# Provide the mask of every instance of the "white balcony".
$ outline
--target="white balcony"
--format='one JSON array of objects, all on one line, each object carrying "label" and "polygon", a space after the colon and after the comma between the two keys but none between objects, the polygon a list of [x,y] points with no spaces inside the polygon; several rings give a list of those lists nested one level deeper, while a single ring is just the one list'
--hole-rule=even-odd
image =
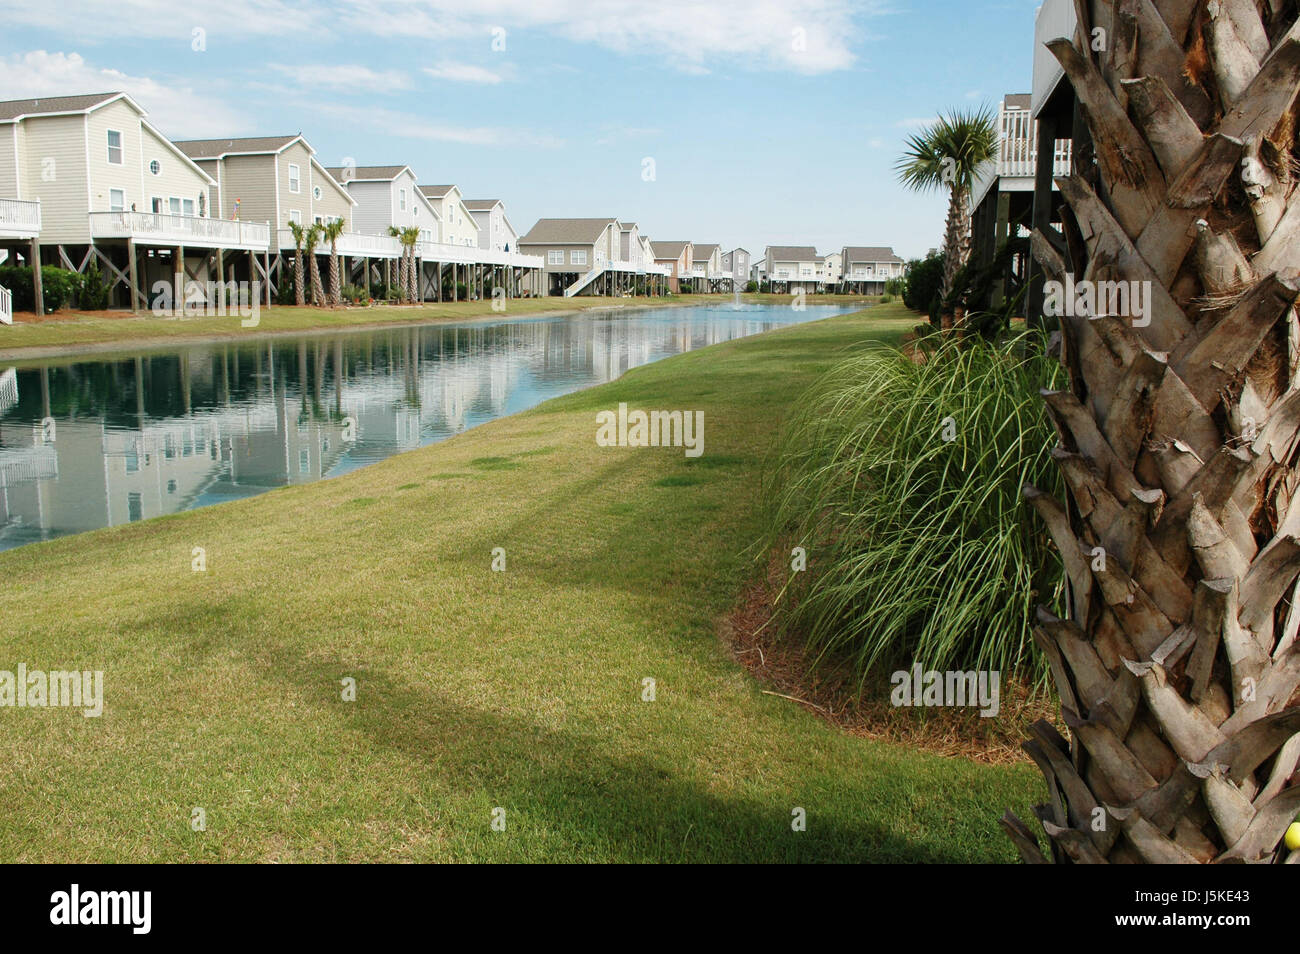
[{"label": "white balcony", "polygon": [[41,215],[40,202],[0,198],[0,239],[30,239],[37,236],[41,227]]},{"label": "white balcony", "polygon": [[[979,205],[996,182],[1000,191],[1032,191],[1036,174],[1038,126],[1029,109],[1009,108],[1003,103],[999,108],[997,121],[999,134],[998,155],[994,161],[987,163],[978,170],[974,178],[971,199],[971,209]],[[1069,175],[1071,159],[1071,141],[1058,139],[1054,142],[1053,177]]]},{"label": "white balcony", "polygon": [[[359,233],[345,232],[337,239],[337,251],[340,256],[391,259],[401,258],[402,244],[396,237],[368,235]],[[278,248],[283,252],[292,252],[296,248],[292,230],[286,228],[277,230]],[[317,247],[319,254],[328,254],[331,250],[329,242],[322,237]]]},{"label": "white balcony", "polygon": [[116,239],[130,239],[145,245],[180,246],[268,251],[270,242],[270,224],[183,215],[120,211],[89,213],[91,240]]},{"label": "white balcony", "polygon": [[476,246],[457,245],[422,241],[417,244],[417,255],[422,261],[455,264],[477,264],[540,269],[545,268],[545,259],[540,256],[523,255],[519,253],[480,248]]}]

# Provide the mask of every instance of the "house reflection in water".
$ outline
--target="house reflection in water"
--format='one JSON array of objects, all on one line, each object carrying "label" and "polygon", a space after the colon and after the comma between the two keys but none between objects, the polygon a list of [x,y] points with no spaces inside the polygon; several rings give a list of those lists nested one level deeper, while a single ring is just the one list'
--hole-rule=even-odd
[{"label": "house reflection in water", "polygon": [[616,378],[630,368],[694,348],[833,313],[835,309],[750,308],[742,310],[687,308],[648,311],[625,317],[587,314],[511,322],[413,327],[200,346],[128,356],[0,369],[0,549],[72,533],[149,518],[337,475],[397,453],[445,439],[474,425],[533,406],[544,399]]}]

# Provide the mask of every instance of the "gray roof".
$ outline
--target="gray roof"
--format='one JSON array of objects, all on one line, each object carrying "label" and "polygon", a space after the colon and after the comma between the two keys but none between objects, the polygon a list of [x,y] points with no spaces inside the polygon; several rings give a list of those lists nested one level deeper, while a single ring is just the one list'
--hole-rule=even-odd
[{"label": "gray roof", "polygon": [[693,257],[697,257],[701,259],[706,259],[710,257],[714,251],[721,247],[717,244],[698,244],[694,244]]},{"label": "gray roof", "polygon": [[499,204],[504,204],[498,199],[468,199],[464,200],[465,206],[471,211],[480,211],[489,210]]},{"label": "gray roof", "polygon": [[1004,102],[1005,106],[1012,108],[1030,109],[1032,104],[1032,94],[1026,93],[1024,94],[1007,94],[1004,98]]},{"label": "gray roof", "polygon": [[326,171],[338,181],[342,183],[353,180],[391,180],[397,177],[408,166],[402,165],[387,165],[385,166],[362,166],[350,167],[346,170],[351,173],[347,180],[344,179],[345,167],[326,167]]},{"label": "gray roof", "polygon": [[105,93],[46,97],[5,101],[0,102],[0,120],[12,120],[27,116],[57,113],[76,112],[83,112],[124,94],[117,92]]},{"label": "gray roof", "polygon": [[296,135],[280,136],[210,139],[200,140],[174,140],[173,144],[193,160],[214,159],[232,153],[271,153],[278,152],[286,146],[300,137]]},{"label": "gray roof", "polygon": [[817,257],[817,250],[811,246],[771,246],[768,251],[768,259],[773,262],[788,261],[814,261]]},{"label": "gray roof", "polygon": [[686,246],[691,245],[690,241],[660,241],[656,240],[652,242],[652,248],[656,259],[678,259],[681,255]]},{"label": "gray roof", "polygon": [[453,183],[444,185],[420,185],[419,189],[425,196],[433,198],[443,198],[451,189],[456,188]]},{"label": "gray roof", "polygon": [[538,220],[529,232],[518,240],[518,245],[531,244],[578,244],[585,245],[594,244],[609,224],[616,221],[612,218],[543,218]]},{"label": "gray roof", "polygon": [[880,263],[884,262],[903,263],[904,260],[897,256],[891,247],[844,247],[843,252],[843,258],[844,264],[859,263]]}]

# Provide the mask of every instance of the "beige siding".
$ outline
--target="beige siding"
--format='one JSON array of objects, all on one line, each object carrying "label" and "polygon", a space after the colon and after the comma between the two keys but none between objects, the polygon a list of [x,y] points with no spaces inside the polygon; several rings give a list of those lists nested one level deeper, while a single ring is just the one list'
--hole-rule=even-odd
[{"label": "beige siding", "polygon": [[19,198],[18,179],[19,181],[18,158],[16,151],[17,124],[0,125],[0,197],[11,198]]},{"label": "beige siding", "polygon": [[[239,213],[240,220],[261,223],[270,222],[274,228],[284,228],[287,220],[287,209],[282,213],[277,213],[275,189],[276,181],[274,155],[229,156],[221,162],[221,197],[220,218],[233,219],[236,198],[240,200]],[[307,221],[307,206],[294,205],[303,212],[303,220]]]},{"label": "beige siding", "polygon": [[[128,208],[133,200],[140,211],[152,211],[152,198],[160,198],[163,212],[170,212],[169,199],[173,197],[182,200],[182,212],[187,214],[199,215],[199,195],[208,191],[208,186],[196,169],[174,152],[158,134],[141,123],[139,127],[139,138],[141,145],[141,176],[143,184],[141,199],[128,199]],[[156,176],[150,170],[150,163],[157,161],[160,170]],[[183,203],[186,199],[192,204],[188,214]],[[210,205],[205,205],[208,215],[216,216]]]},{"label": "beige siding", "polygon": [[[309,184],[310,172],[309,153],[300,141],[280,152],[277,157],[276,181],[279,191],[279,218],[287,222],[290,208],[300,211],[303,224],[312,222],[312,203]],[[290,165],[296,166],[298,171],[298,192],[294,193],[290,188]],[[283,227],[282,221],[277,227]]]},{"label": "beige siding", "polygon": [[321,200],[313,200],[314,214],[320,216],[325,222],[340,218],[344,219],[346,231],[352,231],[352,205],[347,193],[323,168],[314,163],[310,165],[313,194],[316,188],[321,189]]},{"label": "beige siding", "polygon": [[24,200],[40,199],[42,205],[41,243],[83,243],[89,241],[89,224],[86,216],[88,197],[85,139],[86,116],[76,115],[25,119],[22,135],[24,148],[21,175]]}]

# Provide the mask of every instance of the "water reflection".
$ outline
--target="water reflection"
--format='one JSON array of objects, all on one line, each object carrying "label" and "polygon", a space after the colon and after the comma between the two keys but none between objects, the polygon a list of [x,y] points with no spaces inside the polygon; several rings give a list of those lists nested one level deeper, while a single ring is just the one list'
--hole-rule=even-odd
[{"label": "water reflection", "polygon": [[267,338],[136,355],[0,370],[0,548],[218,503],[290,484],[319,480],[440,440],[491,419],[526,409],[548,398],[616,378],[630,368],[711,344],[837,313],[844,309],[747,306],[661,309],[624,314],[604,312],[497,323],[440,325],[289,338]]}]

